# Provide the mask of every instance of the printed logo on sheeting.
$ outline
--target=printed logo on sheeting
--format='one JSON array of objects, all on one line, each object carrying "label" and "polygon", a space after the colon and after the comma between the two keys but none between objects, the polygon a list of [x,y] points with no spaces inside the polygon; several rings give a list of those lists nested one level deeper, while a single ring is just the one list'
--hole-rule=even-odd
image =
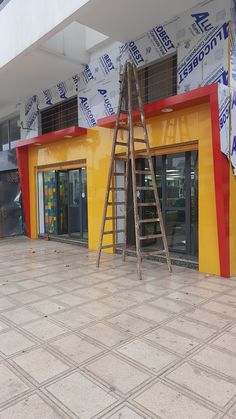
[{"label": "printed logo on sheeting", "polygon": [[227,157],[229,160],[229,132],[230,110],[230,90],[227,86],[219,85],[218,87],[218,91],[219,113],[219,120],[220,134],[221,150]]},{"label": "printed logo on sheeting", "polygon": [[28,100],[25,105],[25,112],[23,120],[23,125],[27,130],[26,136],[28,133],[28,131],[33,130],[37,130],[38,126],[38,100],[37,95],[35,95],[28,99]]},{"label": "printed logo on sheeting", "polygon": [[182,92],[196,88],[211,83],[218,81],[227,84],[228,80],[228,23],[224,23],[223,25],[212,30],[202,36],[193,38],[192,40],[186,43],[181,43],[178,50],[178,92]]},{"label": "printed logo on sheeting", "polygon": [[220,138],[221,146],[221,150],[227,157],[230,161],[235,175],[236,177],[236,90],[222,85],[218,85],[219,116]]},{"label": "printed logo on sheeting", "polygon": [[177,22],[178,18],[176,18],[162,25],[157,26],[153,28],[148,32],[139,37],[138,39],[130,41],[128,44],[129,50],[129,54],[133,62],[139,67],[152,62],[176,51],[176,38]]},{"label": "printed logo on sheeting", "polygon": [[197,36],[208,33],[213,29],[217,27],[222,25],[224,22],[235,21],[235,6],[231,0],[224,0],[224,2],[221,0],[206,0],[195,7],[187,11],[181,15],[178,21],[177,28],[177,41],[180,42],[190,40],[194,37]]},{"label": "printed logo on sheeting", "polygon": [[78,91],[78,85],[80,81],[80,76],[78,75],[74,75],[68,79],[64,81],[59,82],[58,84],[54,86],[49,89],[44,90],[38,94],[38,105],[39,109],[42,109],[48,106],[50,106],[64,100],[71,98],[71,97],[76,95]]},{"label": "printed logo on sheeting", "polygon": [[235,89],[231,89],[231,134],[230,148],[231,154],[231,163],[233,167],[234,171],[234,175],[236,176],[236,91]]},{"label": "printed logo on sheeting", "polygon": [[81,97],[80,95],[79,100],[79,112],[81,112],[84,123],[80,126],[91,127],[97,124],[93,114],[91,109],[88,103],[88,98],[86,97]]}]

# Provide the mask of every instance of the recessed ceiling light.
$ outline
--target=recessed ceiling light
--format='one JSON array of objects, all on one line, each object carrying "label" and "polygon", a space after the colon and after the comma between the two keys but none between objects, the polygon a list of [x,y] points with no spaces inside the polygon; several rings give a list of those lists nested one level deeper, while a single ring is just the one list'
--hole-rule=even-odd
[{"label": "recessed ceiling light", "polygon": [[64,138],[67,139],[72,138],[72,135],[65,135]]},{"label": "recessed ceiling light", "polygon": [[169,113],[175,111],[171,108],[163,108],[161,111],[164,113]]}]

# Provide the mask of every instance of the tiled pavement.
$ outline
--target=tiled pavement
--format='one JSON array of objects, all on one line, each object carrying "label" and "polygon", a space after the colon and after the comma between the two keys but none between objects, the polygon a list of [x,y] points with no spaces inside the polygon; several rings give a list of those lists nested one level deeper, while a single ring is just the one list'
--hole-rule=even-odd
[{"label": "tiled pavement", "polygon": [[165,265],[148,262],[144,262],[144,278],[142,282],[136,279],[135,260],[130,258],[124,263],[119,255],[103,255],[100,270],[95,267],[95,254],[83,248],[53,242],[35,241],[20,238],[0,241],[0,419],[99,418],[128,419],[149,418],[186,419],[236,418],[236,280],[204,275],[188,269],[175,267],[173,274],[169,275]]}]

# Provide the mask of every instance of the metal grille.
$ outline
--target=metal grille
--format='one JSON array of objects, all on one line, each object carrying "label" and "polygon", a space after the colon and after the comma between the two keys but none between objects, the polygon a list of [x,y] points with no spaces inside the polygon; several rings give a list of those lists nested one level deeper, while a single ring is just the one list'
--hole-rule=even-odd
[{"label": "metal grille", "polygon": [[7,172],[0,172],[0,182],[14,183],[18,184],[19,182],[19,175],[18,171],[11,171]]},{"label": "metal grille", "polygon": [[78,111],[77,96],[70,99],[60,103],[56,105],[41,111],[41,133],[43,134],[55,131],[76,125],[78,125]]}]

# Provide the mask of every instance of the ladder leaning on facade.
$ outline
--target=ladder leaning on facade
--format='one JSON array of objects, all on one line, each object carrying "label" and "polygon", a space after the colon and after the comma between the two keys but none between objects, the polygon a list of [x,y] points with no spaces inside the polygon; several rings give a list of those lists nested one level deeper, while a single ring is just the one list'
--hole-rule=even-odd
[{"label": "ladder leaning on facade", "polygon": [[[143,107],[139,82],[137,72],[135,66],[128,61],[125,65],[122,80],[116,122],[114,132],[110,163],[104,207],[101,230],[98,248],[97,263],[97,267],[99,267],[101,255],[101,250],[109,248],[117,248],[121,245],[123,252],[123,260],[125,260],[127,233],[128,191],[129,168],[131,160],[131,175],[133,199],[133,209],[134,215],[138,278],[142,280],[141,263],[143,256],[153,256],[162,254],[165,256],[169,271],[171,272],[171,264],[165,231],[158,194],[156,181],[150,149],[148,135]],[[147,253],[141,251],[141,244],[145,240],[161,238],[163,249]],[[143,234],[143,226],[151,223],[159,223],[160,233],[148,235]],[[136,176],[151,176],[151,186],[138,186]],[[156,210],[155,218],[142,218],[143,211],[144,207],[154,207]],[[136,159],[141,157],[147,159],[148,165],[148,170],[139,170],[136,166]],[[140,197],[143,191],[148,191],[153,195],[153,199],[148,202],[141,202]],[[142,130],[144,138],[135,138],[134,131],[135,126]],[[125,158],[117,156],[117,147],[121,147],[125,149]],[[103,245],[103,238],[111,236],[113,240],[112,244]],[[120,171],[117,170],[117,160],[124,162],[124,170]],[[117,237],[122,234],[123,236],[123,243],[117,243]],[[137,153],[136,144],[143,144],[142,150]],[[127,132],[127,137],[124,142],[122,138],[117,138],[125,132]],[[123,177],[123,185],[118,187],[120,177]],[[118,214],[118,207],[123,208],[122,213]],[[118,225],[123,219],[123,226],[121,229]],[[119,201],[119,195],[123,195]],[[108,224],[109,230],[105,229]],[[126,117],[124,122],[124,113]]]}]

